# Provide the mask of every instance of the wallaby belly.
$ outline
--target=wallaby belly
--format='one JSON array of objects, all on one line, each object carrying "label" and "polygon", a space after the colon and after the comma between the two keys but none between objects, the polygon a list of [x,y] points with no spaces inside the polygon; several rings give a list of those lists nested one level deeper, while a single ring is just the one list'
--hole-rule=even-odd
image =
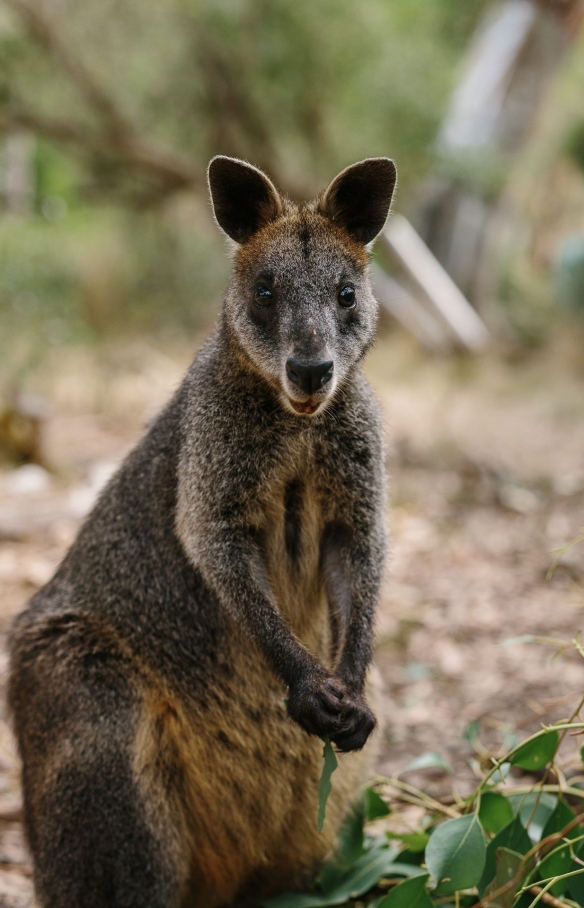
[{"label": "wallaby belly", "polygon": [[234,637],[226,650],[232,662],[229,680],[216,690],[216,702],[202,713],[192,704],[183,703],[168,690],[144,691],[141,719],[137,736],[135,772],[151,803],[164,792],[173,814],[182,818],[182,844],[197,891],[196,905],[225,904],[249,887],[256,896],[311,885],[316,869],[332,848],[339,826],[356,794],[370,776],[377,751],[377,734],[373,735],[363,751],[340,755],[322,833],[317,830],[318,789],[323,763],[323,741],[307,735],[292,722],[286,712],[286,690],[245,639]]}]

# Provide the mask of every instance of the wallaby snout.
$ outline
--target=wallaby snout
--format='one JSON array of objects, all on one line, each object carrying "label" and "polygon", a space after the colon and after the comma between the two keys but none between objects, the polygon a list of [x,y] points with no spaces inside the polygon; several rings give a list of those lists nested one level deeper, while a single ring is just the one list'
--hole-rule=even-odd
[{"label": "wallaby snout", "polygon": [[[320,362],[303,362],[300,358],[290,357],[286,362],[286,376],[288,380],[287,396],[288,402],[294,411],[299,414],[312,415],[318,410],[325,399],[329,397],[334,389],[333,375],[334,369],[334,362],[330,359]],[[309,399],[296,400],[297,393],[301,393],[303,398]]]},{"label": "wallaby snout", "polygon": [[307,395],[313,395],[332,380],[334,364],[331,360],[318,363],[304,363],[295,358],[288,358],[286,365],[286,372],[289,380]]}]

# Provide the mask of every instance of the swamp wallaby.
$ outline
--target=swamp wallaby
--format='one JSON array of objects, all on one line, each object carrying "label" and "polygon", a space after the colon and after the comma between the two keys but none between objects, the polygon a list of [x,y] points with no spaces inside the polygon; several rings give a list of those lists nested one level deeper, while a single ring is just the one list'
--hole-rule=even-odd
[{"label": "swamp wallaby", "polygon": [[[209,166],[210,190],[217,222],[234,244],[234,270],[217,330],[202,348],[178,391],[110,482],[55,575],[17,619],[11,637],[10,704],[22,759],[26,830],[33,857],[37,899],[44,908],[210,908],[307,884],[331,847],[338,827],[370,770],[371,743],[362,751],[376,723],[365,697],[374,616],[385,552],[383,447],[380,411],[360,366],[376,329],[377,307],[368,278],[368,247],[385,224],[396,179],[395,166],[388,158],[368,159],[344,170],[316,200],[299,206],[282,197],[265,175],[245,162],[216,156]],[[322,835],[315,825],[323,746],[319,736],[329,736],[342,753]]]}]

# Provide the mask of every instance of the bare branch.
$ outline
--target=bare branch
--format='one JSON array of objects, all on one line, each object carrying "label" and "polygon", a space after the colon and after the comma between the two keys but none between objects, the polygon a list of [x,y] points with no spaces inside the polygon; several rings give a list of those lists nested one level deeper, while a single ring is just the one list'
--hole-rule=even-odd
[{"label": "bare branch", "polygon": [[115,103],[95,80],[89,71],[71,52],[68,46],[41,13],[22,0],[3,0],[19,17],[32,38],[45,49],[67,74],[88,105],[103,123],[103,129],[96,133],[66,121],[53,120],[29,111],[10,112],[0,117],[0,130],[11,131],[26,129],[63,143],[79,146],[95,153],[115,155],[123,164],[148,173],[160,181],[164,194],[186,188],[200,189],[205,186],[204,174],[195,164],[160,147],[155,143],[140,136],[129,121],[118,109]]},{"label": "bare branch", "polygon": [[86,150],[94,154],[110,155],[115,154],[121,164],[141,170],[158,179],[166,192],[192,188],[197,189],[203,185],[203,178],[199,170],[188,162],[179,159],[158,148],[153,143],[146,143],[134,136],[125,136],[113,142],[111,136],[92,132],[85,128],[62,120],[51,119],[35,112],[19,110],[0,113],[0,133],[8,133],[26,130],[66,145],[75,146]]},{"label": "bare branch", "polygon": [[70,51],[69,47],[61,38],[41,12],[21,0],[3,0],[6,4],[17,14],[31,37],[47,51],[51,57],[57,61],[68,75],[88,104],[101,115],[112,132],[125,132],[129,125],[112,101],[95,81],[87,69]]}]

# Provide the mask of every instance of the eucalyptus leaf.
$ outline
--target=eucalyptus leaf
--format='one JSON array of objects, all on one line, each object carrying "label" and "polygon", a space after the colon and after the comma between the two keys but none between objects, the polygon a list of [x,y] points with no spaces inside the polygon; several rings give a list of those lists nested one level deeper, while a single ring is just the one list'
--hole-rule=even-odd
[{"label": "eucalyptus leaf", "polygon": [[335,891],[349,871],[349,868],[335,857],[324,864],[316,881],[315,890],[319,897],[329,897]]},{"label": "eucalyptus leaf", "polygon": [[428,873],[423,872],[417,876],[406,880],[390,891],[378,904],[377,908],[431,908],[432,902],[427,892],[426,885],[429,877]]},{"label": "eucalyptus leaf", "polygon": [[391,877],[397,877],[402,876],[410,878],[419,877],[417,876],[427,874],[427,871],[423,868],[416,864],[402,862],[400,861],[396,861],[389,866],[387,875],[391,874]]},{"label": "eucalyptus leaf", "polygon": [[516,732],[509,728],[505,728],[503,733],[503,737],[502,746],[505,751],[509,752],[517,747],[519,743],[519,738]]},{"label": "eucalyptus leaf", "polygon": [[[578,904],[584,908],[584,873],[570,878],[567,882],[567,889],[570,895]],[[584,861],[584,840],[574,847],[575,854],[580,861]],[[569,871],[583,870],[583,864],[574,859]]]},{"label": "eucalyptus leaf", "polygon": [[453,769],[446,759],[437,752],[427,752],[415,757],[401,773],[430,769],[438,769],[447,773],[452,773]]},{"label": "eucalyptus leaf", "polygon": [[497,833],[509,823],[512,821],[514,813],[512,806],[508,799],[500,793],[488,791],[482,794],[479,811],[479,818],[484,829],[493,834]]},{"label": "eucalyptus leaf", "polygon": [[397,833],[387,832],[386,835],[388,839],[401,841],[407,848],[410,852],[415,853],[423,852],[429,840],[429,836],[426,832],[404,833]]},{"label": "eucalyptus leaf", "polygon": [[557,804],[557,797],[546,792],[536,791],[531,791],[526,794],[513,795],[509,797],[514,813],[518,814],[533,844],[540,841],[544,827]]},{"label": "eucalyptus leaf", "polygon": [[497,853],[500,848],[504,848],[524,856],[532,848],[532,843],[522,822],[520,816],[516,815],[513,820],[498,833],[489,844],[486,851],[486,858],[483,871],[478,884],[479,897],[482,899],[487,888],[494,879],[497,871]]},{"label": "eucalyptus leaf", "polygon": [[[364,799],[360,798],[344,820],[338,835],[333,858],[325,863],[318,877],[316,887],[318,892],[322,895],[327,895],[335,889],[346,875],[356,861],[361,857],[365,850],[363,829],[364,819]],[[382,841],[379,837],[371,847],[379,846]]]},{"label": "eucalyptus leaf", "polygon": [[[543,859],[539,867],[539,874],[541,879],[557,876],[570,872],[573,862],[572,854],[570,845],[566,842],[563,848],[558,847],[562,844],[559,840],[553,850],[554,852]],[[555,808],[549,817],[542,832],[542,840],[552,834],[562,832],[575,818],[575,812],[560,798]],[[549,890],[554,896],[561,896],[568,887],[570,880],[566,879],[557,881]],[[580,827],[576,826],[566,834],[567,840],[577,838],[582,832]]]},{"label": "eucalyptus leaf", "polygon": [[332,789],[331,776],[338,766],[338,760],[329,738],[325,738],[323,752],[323,767],[319,783],[319,801],[317,821],[317,826],[319,833],[323,829],[326,813],[326,805]]},{"label": "eucalyptus leaf", "polygon": [[[380,878],[390,873],[395,873],[394,867],[395,853],[394,849],[377,849],[366,853],[357,861],[349,872],[330,895],[328,904],[337,905],[368,892],[372,887],[376,885]],[[408,867],[408,872],[417,869]]]},{"label": "eucalyptus leaf", "polygon": [[371,821],[388,815],[391,813],[391,809],[388,805],[373,788],[367,788],[365,792],[365,813],[366,819]]},{"label": "eucalyptus leaf", "polygon": [[362,796],[353,806],[343,822],[337,838],[337,845],[335,851],[335,855],[338,861],[346,866],[352,865],[364,853],[364,834],[363,830],[365,819],[365,803]]},{"label": "eucalyptus leaf", "polygon": [[466,726],[463,733],[463,737],[466,741],[472,745],[478,740],[480,731],[480,723],[476,720],[471,720]]},{"label": "eucalyptus leaf", "polygon": [[485,892],[485,899],[489,900],[490,895],[508,885],[514,879],[514,885],[499,895],[494,903],[500,908],[513,908],[516,894],[522,883],[521,865],[523,860],[523,855],[504,847],[498,847],[496,854],[496,869],[495,876]]},{"label": "eucalyptus leaf", "polygon": [[394,876],[416,876],[425,871],[415,865],[399,864],[395,862],[397,851],[382,844],[383,840],[379,839],[376,845],[367,851],[346,871],[326,893],[321,890],[313,893],[294,893],[288,892],[261,902],[264,908],[325,908],[342,904],[367,892],[374,887],[381,878],[390,874]]},{"label": "eucalyptus leaf", "polygon": [[449,820],[435,828],[427,845],[425,857],[427,866],[436,886],[434,896],[447,895],[476,885],[481,877],[486,857],[486,846],[484,833],[477,815],[473,814]]},{"label": "eucalyptus leaf", "polygon": [[542,769],[553,759],[558,745],[559,737],[558,731],[551,730],[527,742],[522,746],[511,756],[510,761],[513,765],[517,766],[526,770],[535,770]]},{"label": "eucalyptus leaf", "polygon": [[325,908],[332,904],[327,898],[316,893],[306,893],[286,892],[279,895],[259,902],[265,908]]},{"label": "eucalyptus leaf", "polygon": [[497,769],[491,778],[488,784],[494,786],[499,784],[504,783],[511,769],[511,762],[503,762]]}]

